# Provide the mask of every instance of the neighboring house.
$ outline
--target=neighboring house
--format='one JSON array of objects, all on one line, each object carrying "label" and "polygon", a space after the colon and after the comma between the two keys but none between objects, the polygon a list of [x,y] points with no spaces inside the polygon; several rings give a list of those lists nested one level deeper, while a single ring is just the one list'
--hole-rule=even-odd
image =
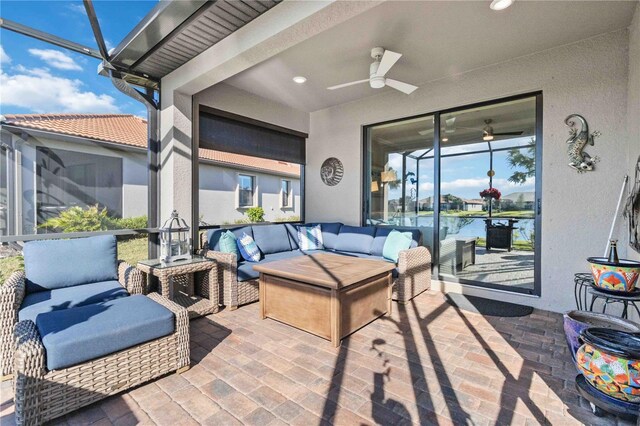
[{"label": "neighboring house", "polygon": [[467,199],[469,200],[464,200],[463,204],[464,206],[464,211],[475,211],[479,212],[483,211],[485,204],[486,204],[484,200],[480,199]]},{"label": "neighboring house", "polygon": [[505,195],[502,196],[500,202],[502,208],[507,207],[514,208],[520,210],[533,210],[535,201],[535,192],[531,191],[525,192],[516,192]]},{"label": "neighboring house", "polygon": [[[107,208],[110,214],[117,217],[133,217],[147,214],[147,120],[132,115],[110,114],[18,114],[3,116],[1,124],[0,176],[0,236],[11,230],[19,234],[33,234],[38,224],[72,206],[84,207],[96,204]],[[201,220],[209,224],[231,223],[246,218],[244,214],[248,207],[261,206],[265,211],[265,220],[271,221],[301,215],[300,165],[204,149],[200,149],[200,206]],[[187,192],[191,183],[186,181],[184,187]],[[186,216],[189,212],[179,212]]]}]

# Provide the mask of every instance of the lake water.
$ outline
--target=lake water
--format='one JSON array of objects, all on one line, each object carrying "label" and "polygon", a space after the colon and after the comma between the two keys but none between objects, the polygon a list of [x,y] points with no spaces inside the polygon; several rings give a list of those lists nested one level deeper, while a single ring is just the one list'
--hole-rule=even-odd
[{"label": "lake water", "polygon": [[[486,234],[484,219],[478,218],[462,218],[450,216],[441,216],[441,226],[447,226],[448,230],[447,235],[454,235],[457,237],[480,237],[485,238]],[[516,229],[513,235],[513,241],[527,241],[527,239],[523,238],[523,234],[528,236],[534,230],[534,219],[518,219],[514,226]],[[417,226],[433,226],[433,217],[429,216],[422,216],[417,218]],[[508,220],[494,220],[494,223],[499,223],[508,224]],[[412,222],[416,221],[413,218]]]}]

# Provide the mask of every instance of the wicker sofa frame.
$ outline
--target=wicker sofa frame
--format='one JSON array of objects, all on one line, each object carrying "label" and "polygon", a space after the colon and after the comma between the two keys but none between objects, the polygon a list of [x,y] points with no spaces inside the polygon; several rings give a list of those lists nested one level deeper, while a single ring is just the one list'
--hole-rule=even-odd
[{"label": "wicker sofa frame", "polygon": [[148,297],[172,311],[175,316],[175,330],[173,334],[129,348],[113,354],[64,369],[50,371],[46,370],[45,350],[34,322],[30,320],[20,321],[15,328],[14,341],[16,349],[15,354],[15,420],[18,425],[36,425],[61,416],[104,398],[174,371],[182,372],[189,367],[189,322],[187,310],[155,293],[150,293]]},{"label": "wicker sofa frame", "polygon": [[[392,298],[402,304],[407,304],[412,298],[431,288],[431,255],[428,249],[422,245],[414,248],[400,252],[398,262],[398,277],[393,280],[393,293]],[[259,301],[259,280],[250,280],[239,282],[237,278],[237,259],[235,254],[209,250],[206,233],[200,235],[201,254],[217,261],[218,265],[218,279],[222,284],[222,304],[233,310],[242,305]]]},{"label": "wicker sofa frame", "polygon": [[[24,271],[15,271],[0,288],[0,365],[3,378],[11,375],[14,366],[13,359],[14,346],[13,339],[14,328],[18,321],[18,312],[25,296],[26,280]],[[131,294],[146,294],[146,276],[141,271],[134,267],[123,261],[118,261],[118,282]]]}]

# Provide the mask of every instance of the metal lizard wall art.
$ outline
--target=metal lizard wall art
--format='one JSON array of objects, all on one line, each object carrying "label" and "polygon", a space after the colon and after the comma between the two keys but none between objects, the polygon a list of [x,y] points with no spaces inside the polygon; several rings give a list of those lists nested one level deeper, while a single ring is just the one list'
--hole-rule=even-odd
[{"label": "metal lizard wall art", "polygon": [[[600,136],[600,132],[596,131],[590,134],[588,125],[585,118],[578,114],[571,114],[565,119],[565,123],[570,129],[570,137],[566,142],[568,145],[569,166],[575,169],[580,173],[593,170],[595,164],[600,159],[596,156],[592,157],[587,153],[583,151],[586,145],[594,146],[594,138]],[[576,123],[574,119],[579,122],[580,128],[575,127]]]}]

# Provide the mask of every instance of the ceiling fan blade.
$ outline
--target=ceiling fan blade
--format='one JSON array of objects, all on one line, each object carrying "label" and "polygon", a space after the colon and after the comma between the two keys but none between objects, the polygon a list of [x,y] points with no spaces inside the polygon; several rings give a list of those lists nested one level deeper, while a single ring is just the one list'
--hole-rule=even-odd
[{"label": "ceiling fan blade", "polygon": [[385,50],[381,60],[380,64],[376,73],[376,76],[381,77],[385,76],[386,74],[391,68],[400,58],[402,54],[387,50]]},{"label": "ceiling fan blade", "polygon": [[518,136],[523,134],[524,132],[525,131],[521,131],[517,132],[494,132],[493,135],[496,136]]},{"label": "ceiling fan blade", "polygon": [[410,94],[417,89],[418,89],[418,87],[413,85],[395,80],[388,78],[385,79],[385,84],[389,86],[406,94]]},{"label": "ceiling fan blade", "polygon": [[360,80],[342,84],[333,86],[326,88],[329,90],[333,90],[341,88],[346,87],[353,85],[364,83],[369,81],[369,79],[362,79],[364,80]]}]

